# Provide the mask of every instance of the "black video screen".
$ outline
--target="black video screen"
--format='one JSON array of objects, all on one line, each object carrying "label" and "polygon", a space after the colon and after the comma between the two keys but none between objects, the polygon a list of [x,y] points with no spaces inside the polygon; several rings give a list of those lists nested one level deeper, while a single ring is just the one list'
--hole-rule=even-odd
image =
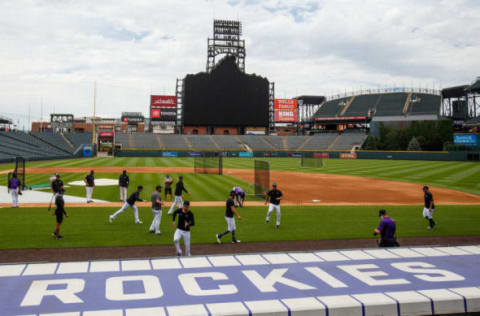
[{"label": "black video screen", "polygon": [[269,94],[269,83],[267,79],[256,75],[249,75],[241,72],[237,67],[234,56],[227,56],[218,63],[211,73],[201,73],[186,76],[184,84],[184,98],[183,103],[184,125],[191,126],[260,126],[264,127],[268,126],[269,116],[268,110]]}]

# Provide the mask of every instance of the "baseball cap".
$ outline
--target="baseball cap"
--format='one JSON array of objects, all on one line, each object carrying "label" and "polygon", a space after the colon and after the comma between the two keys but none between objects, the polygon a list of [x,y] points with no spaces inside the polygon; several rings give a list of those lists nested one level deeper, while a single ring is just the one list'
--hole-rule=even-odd
[{"label": "baseball cap", "polygon": [[272,186],[276,187],[278,185],[275,183],[273,183]]},{"label": "baseball cap", "polygon": [[183,205],[185,205],[189,206],[190,204],[190,202],[188,201],[184,201]]},{"label": "baseball cap", "polygon": [[386,210],[385,209],[381,209],[380,211],[379,209],[379,217],[382,216],[384,216],[386,214]]}]

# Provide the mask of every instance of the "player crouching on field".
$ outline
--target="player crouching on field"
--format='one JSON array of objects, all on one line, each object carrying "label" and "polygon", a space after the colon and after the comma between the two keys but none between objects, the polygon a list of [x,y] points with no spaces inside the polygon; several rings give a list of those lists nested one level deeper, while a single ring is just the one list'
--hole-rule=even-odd
[{"label": "player crouching on field", "polygon": [[177,228],[175,232],[173,241],[176,248],[177,254],[178,256],[182,256],[182,251],[180,245],[180,240],[183,236],[184,240],[186,256],[191,256],[190,247],[190,227],[194,226],[195,222],[194,221],[194,217],[193,213],[189,210],[190,202],[186,200],[183,204],[182,208],[178,208],[173,214],[173,220],[172,225],[174,228],[176,223],[175,220],[178,214],[178,221]]},{"label": "player crouching on field", "polygon": [[225,219],[227,223],[227,230],[220,234],[216,234],[216,239],[219,244],[221,243],[221,237],[230,233],[232,234],[232,243],[239,243],[240,241],[241,240],[237,240],[235,235],[236,229],[234,214],[240,221],[241,217],[237,212],[234,204],[234,200],[236,193],[235,191],[231,191],[229,197],[226,202],[226,208]]},{"label": "player crouching on field", "polygon": [[109,216],[109,222],[112,223],[115,218],[120,214],[124,212],[129,207],[133,209],[134,213],[135,224],[143,224],[143,222],[139,220],[138,209],[135,204],[136,201],[143,201],[143,200],[139,198],[140,194],[143,190],[143,186],[138,186],[136,191],[130,195],[130,196],[124,204],[121,209],[114,213],[113,215]]},{"label": "player crouching on field", "polygon": [[237,186],[236,186],[231,190],[235,192],[234,203],[235,201],[235,207],[243,207],[243,206],[245,199],[245,193],[241,187]]},{"label": "player crouching on field", "polygon": [[382,209],[379,212],[379,216],[381,219],[379,226],[375,229],[373,235],[380,235],[380,240],[378,243],[379,247],[398,247],[399,245],[396,239],[396,225],[395,221],[388,216],[386,210]]},{"label": "player crouching on field", "polygon": [[63,198],[64,194],[64,189],[65,188],[61,187],[56,194],[55,199],[55,203],[56,207],[52,215],[56,215],[56,228],[52,235],[56,238],[59,239],[63,238],[60,234],[60,227],[63,221],[63,216],[64,214],[67,218],[69,216],[66,212],[64,206],[65,203]]}]

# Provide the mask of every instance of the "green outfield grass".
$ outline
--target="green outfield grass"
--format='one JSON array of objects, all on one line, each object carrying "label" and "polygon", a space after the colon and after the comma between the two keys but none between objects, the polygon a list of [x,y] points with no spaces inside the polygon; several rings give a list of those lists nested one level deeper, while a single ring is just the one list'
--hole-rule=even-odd
[{"label": "green outfield grass", "polygon": [[[55,218],[47,209],[33,208],[5,209],[0,212],[1,249],[28,248],[94,247],[103,246],[154,245],[172,244],[173,232],[170,215],[163,214],[161,228],[163,235],[157,236],[149,233],[148,229],[152,219],[152,211],[148,208],[140,208],[140,218],[145,222],[141,225],[134,225],[132,211],[128,210],[119,216],[111,225],[108,221],[108,216],[114,212],[117,208],[67,208],[71,216],[66,219],[62,228],[63,240],[54,240],[51,235],[55,225]],[[331,239],[372,238],[372,230],[378,223],[378,206],[339,206],[295,207],[282,207],[282,226],[275,230],[273,220],[268,225],[264,222],[267,207],[246,207],[238,210],[243,218],[237,222],[237,236],[242,242]],[[479,235],[480,206],[449,206],[443,205],[436,210],[435,216],[438,226],[432,231],[426,230],[427,221],[421,217],[422,206],[390,206],[386,207],[397,223],[398,237],[430,236]],[[192,231],[192,243],[215,243],[215,233],[224,231],[226,226],[224,219],[224,207],[196,207],[193,203],[192,208],[195,215],[196,225]],[[230,242],[230,236],[224,236],[224,242]]]},{"label": "green outfield grass", "polygon": [[[183,175],[185,186],[191,194],[185,197],[194,201],[220,201],[226,199],[230,190],[237,185],[243,188],[247,193],[252,190],[250,184],[240,179],[226,175],[222,176],[218,175],[200,174],[185,174],[169,173],[176,183],[179,175]],[[144,189],[141,196],[142,199],[149,199],[156,185],[160,184],[163,188],[164,173],[129,173],[130,181],[129,194],[134,192],[138,185],[143,185]],[[119,190],[118,186],[98,186],[94,188],[93,198],[113,202],[119,201]],[[27,175],[26,183],[48,183],[48,178],[52,175],[38,174]],[[66,193],[69,195],[85,197],[86,194],[84,186],[70,186],[66,188]],[[84,180],[85,174],[62,174],[62,179],[65,185],[72,181]],[[118,180],[118,174],[96,173],[96,179],[106,178]],[[258,197],[248,195],[247,200],[260,200]],[[49,188],[39,191],[50,192]]]},{"label": "green outfield grass", "polygon": [[[323,168],[316,169],[300,168],[300,158],[224,158],[224,168],[253,168],[253,159],[270,160],[272,170],[284,170],[310,172],[317,172],[348,175],[386,179],[398,181],[404,181],[450,188],[480,195],[480,164],[473,162],[454,162],[420,161],[378,160],[359,160],[325,159]],[[28,162],[26,167],[44,167],[67,166],[75,167],[82,166],[152,166],[193,167],[193,158],[138,158],[93,158],[56,161]],[[0,165],[0,169],[11,169],[13,164],[7,165]],[[6,175],[2,175],[2,183],[6,183]]]}]

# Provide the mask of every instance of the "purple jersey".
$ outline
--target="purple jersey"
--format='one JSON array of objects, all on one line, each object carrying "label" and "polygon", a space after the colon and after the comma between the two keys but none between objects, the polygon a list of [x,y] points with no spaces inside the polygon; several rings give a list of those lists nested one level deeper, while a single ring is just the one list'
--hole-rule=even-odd
[{"label": "purple jersey", "polygon": [[381,232],[381,239],[384,240],[389,241],[393,241],[395,238],[396,229],[396,225],[395,221],[391,219],[392,218],[386,216],[381,220],[379,225],[377,229]]},{"label": "purple jersey", "polygon": [[8,184],[8,188],[12,189],[16,189],[20,186],[20,182],[18,178],[13,178],[11,179],[10,179]]},{"label": "purple jersey", "polygon": [[245,192],[241,189],[243,188],[238,187],[234,187],[233,190],[238,196],[238,194],[242,194]]}]

